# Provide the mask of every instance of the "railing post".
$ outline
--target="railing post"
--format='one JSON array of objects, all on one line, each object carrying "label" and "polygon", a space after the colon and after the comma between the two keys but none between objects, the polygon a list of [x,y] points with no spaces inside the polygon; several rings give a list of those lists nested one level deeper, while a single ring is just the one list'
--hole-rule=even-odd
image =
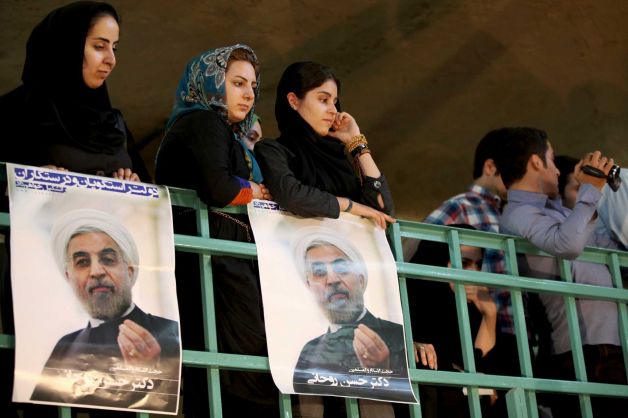
[{"label": "railing post", "polygon": [[[212,352],[218,352],[213,284],[213,274],[211,264],[211,255],[206,254],[202,254],[200,258],[202,305],[205,346],[205,350]],[[211,416],[215,418],[222,418],[221,388],[220,385],[220,371],[218,367],[210,366],[207,370],[209,408]],[[197,224],[197,228],[202,238],[210,238],[208,211],[206,206],[199,200],[195,209]]]},{"label": "railing post", "polygon": [[358,400],[354,398],[346,398],[345,400],[346,410],[346,414],[347,418],[359,418],[359,411]]},{"label": "railing post", "polygon": [[[463,358],[465,372],[476,373],[474,353],[474,343],[469,326],[470,322],[465,288],[463,283],[457,282],[454,285],[455,299],[457,314],[461,347]],[[463,269],[460,248],[459,232],[453,229],[448,232],[449,250],[451,263],[453,268]],[[477,387],[467,387],[467,394],[471,418],[478,418],[482,416],[479,395],[479,391]]]},{"label": "railing post", "polygon": [[[626,303],[617,302],[619,322],[619,335],[622,348],[625,371],[628,377],[628,316]],[[613,281],[614,287],[621,289],[623,285],[620,269],[619,258],[617,254],[614,253],[609,255],[609,268]]]},{"label": "railing post", "polygon": [[[398,275],[400,294],[404,324],[408,365],[408,372],[413,369],[417,369],[414,359],[414,351],[410,317],[409,310],[409,301],[407,291],[406,276],[402,274]],[[395,261],[404,262],[403,255],[399,224],[396,223],[389,226],[388,231]],[[410,414],[411,418],[422,418],[422,414],[420,405],[419,387],[416,382],[411,382],[413,391],[416,398],[419,403],[416,405],[410,405]]]},{"label": "railing post", "polygon": [[289,395],[284,394],[280,393],[279,396],[280,418],[292,418],[292,411],[291,396]]},{"label": "railing post", "polygon": [[[527,328],[525,318],[525,309],[522,292],[518,289],[510,289],[511,300],[514,322],[515,333],[517,344],[520,371],[522,376],[532,378],[533,374],[532,362],[529,345]],[[507,274],[518,276],[519,274],[517,262],[516,249],[514,239],[510,238],[505,241],[505,265]],[[527,409],[531,418],[538,418],[538,407],[536,399],[536,395],[534,391],[524,390],[524,397],[527,403]]]},{"label": "railing post", "polygon": [[513,388],[507,392],[506,396],[508,415],[509,418],[528,418],[528,408],[527,410],[525,391],[520,388]]},{"label": "railing post", "polygon": [[[584,358],[581,335],[579,325],[577,309],[574,296],[565,295],[564,300],[570,336],[570,343],[576,379],[577,381],[587,382],[587,376]],[[580,394],[579,399],[581,414],[582,418],[593,418],[591,402],[590,396],[585,394]],[[573,278],[571,272],[571,266],[568,260],[558,259],[561,277],[565,282],[573,283]]]}]

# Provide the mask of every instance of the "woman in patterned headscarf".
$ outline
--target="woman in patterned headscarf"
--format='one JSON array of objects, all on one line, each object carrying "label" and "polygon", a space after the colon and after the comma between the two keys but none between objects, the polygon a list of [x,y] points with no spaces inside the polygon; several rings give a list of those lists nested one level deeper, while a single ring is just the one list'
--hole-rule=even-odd
[{"label": "woman in patterned headscarf", "polygon": [[[261,173],[254,157],[243,141],[252,124],[255,101],[259,92],[259,72],[257,59],[252,49],[245,45],[235,45],[207,51],[192,59],[187,65],[178,87],[172,113],[167,125],[167,131],[156,157],[156,182],[163,184],[196,190],[200,198],[210,207],[221,207],[246,204],[254,198],[270,199],[270,195],[262,183]],[[212,261],[215,306],[219,348],[221,352],[256,355],[267,355],[257,265],[251,260],[213,256]],[[255,416],[278,415],[275,407],[278,397],[270,375],[257,373],[223,372],[223,416]],[[176,269],[178,296],[182,301],[181,322],[184,349],[204,350],[200,278],[198,255],[177,252]],[[235,241],[254,242],[247,215],[228,214],[215,209],[210,211],[210,237]],[[208,416],[206,376],[205,369],[184,368],[184,412],[186,416]],[[175,232],[196,235],[196,220],[192,210],[174,210]]]}]

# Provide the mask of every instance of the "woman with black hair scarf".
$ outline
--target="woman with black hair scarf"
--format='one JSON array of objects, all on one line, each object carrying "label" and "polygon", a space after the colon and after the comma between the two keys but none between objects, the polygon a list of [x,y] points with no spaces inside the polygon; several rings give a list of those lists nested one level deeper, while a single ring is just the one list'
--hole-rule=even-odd
[{"label": "woman with black hair scarf", "polygon": [[[105,81],[115,67],[115,54],[119,33],[119,17],[115,9],[107,3],[80,1],[53,10],[34,28],[27,42],[25,62],[22,75],[23,84],[0,98],[0,122],[2,129],[0,151],[0,161],[39,166],[118,178],[134,181],[151,180],[141,159],[127,150],[132,146],[133,140],[120,112],[111,106]],[[4,386],[0,395],[0,408],[8,416],[18,416],[19,409],[25,417],[58,416],[57,407],[13,404],[10,400],[11,383]],[[14,333],[8,260],[8,255],[0,279],[3,328],[6,333]],[[13,370],[13,353],[0,349],[2,370]],[[131,416],[129,412],[91,411],[90,416]],[[5,198],[0,204],[4,212],[8,212],[8,203]],[[5,235],[5,244],[11,241]]]},{"label": "woman with black hair scarf", "polygon": [[[275,114],[281,135],[277,140],[263,140],[255,145],[255,152],[267,187],[274,198],[284,209],[301,216],[339,218],[340,210],[370,219],[381,228],[385,228],[387,222],[394,222],[392,197],[385,178],[379,170],[373,159],[367,142],[354,118],[348,113],[341,111],[339,100],[340,82],[330,68],[314,62],[297,62],[287,67],[278,83],[275,107]],[[344,403],[333,397],[299,396],[295,408],[294,417],[344,416]],[[360,415],[367,418],[372,417],[385,418],[395,416],[391,403],[360,400]]]},{"label": "woman with black hair scarf", "polygon": [[25,62],[22,75],[23,84],[0,98],[0,117],[2,121],[4,139],[0,157],[0,161],[56,168],[135,181],[150,179],[140,157],[131,158],[127,149],[134,144],[120,111],[111,106],[105,81],[116,66],[115,52],[119,35],[119,17],[115,9],[107,3],[81,1],[53,10],[34,28],[27,42]]},{"label": "woman with black hair scarf", "polygon": [[299,62],[291,65],[285,70],[278,85],[275,106],[275,114],[281,135],[276,141],[263,140],[256,145],[255,150],[266,184],[274,198],[282,207],[300,216],[338,218],[340,210],[371,219],[383,229],[387,222],[392,222],[393,204],[392,197],[385,178],[380,172],[372,157],[368,144],[357,123],[351,115],[341,111],[339,102],[340,82],[329,67],[313,62]]}]

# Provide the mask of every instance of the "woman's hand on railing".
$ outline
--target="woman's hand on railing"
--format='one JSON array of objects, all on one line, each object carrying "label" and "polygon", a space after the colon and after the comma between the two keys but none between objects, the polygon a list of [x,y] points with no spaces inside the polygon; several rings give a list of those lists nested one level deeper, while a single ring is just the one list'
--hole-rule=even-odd
[{"label": "woman's hand on railing", "polygon": [[255,199],[272,200],[272,196],[269,191],[267,187],[261,183],[257,183],[250,181],[249,181],[252,191],[254,200]]},{"label": "woman's hand on railing", "polygon": [[50,169],[54,170],[63,171],[70,171],[66,169],[66,168],[53,165],[49,165],[51,164],[42,166],[42,168]]},{"label": "woman's hand on railing", "polygon": [[432,344],[421,343],[417,342],[413,342],[415,362],[427,366],[431,369],[436,370],[438,369],[437,358],[436,350]]},{"label": "woman's hand on railing", "polygon": [[139,175],[135,173],[129,168],[119,168],[119,169],[113,172],[111,176],[114,178],[124,180],[138,182],[140,181]]},{"label": "woman's hand on railing", "polygon": [[[385,213],[381,212],[366,205],[361,204],[356,202],[352,202],[352,206],[349,213],[366,218],[371,220],[378,226],[383,229],[386,229],[386,223],[395,223],[396,219],[393,218]],[[341,202],[341,209],[348,207],[348,199],[344,199],[345,202],[344,207]]]}]

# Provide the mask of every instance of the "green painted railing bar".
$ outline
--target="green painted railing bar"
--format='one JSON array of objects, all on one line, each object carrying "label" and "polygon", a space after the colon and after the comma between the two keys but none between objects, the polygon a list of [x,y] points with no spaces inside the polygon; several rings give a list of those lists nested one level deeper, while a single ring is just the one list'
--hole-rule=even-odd
[{"label": "green painted railing bar", "polygon": [[[211,255],[203,253],[199,259],[199,270],[201,273],[201,290],[205,345],[205,349],[211,352],[218,352],[218,344],[215,311],[214,307],[213,276],[211,265]],[[217,418],[222,418],[222,405],[219,368],[213,366],[207,368],[206,375],[208,386],[208,396],[211,401],[209,408],[211,416]],[[210,234],[207,208],[203,203],[196,199],[194,206],[196,216],[197,230],[199,231],[201,239],[210,239]]]},{"label": "green painted railing bar", "polygon": [[[502,242],[510,238],[515,240],[518,252],[534,255],[541,255],[550,256],[527,241],[519,237],[501,234],[498,235],[483,231],[478,231],[448,227],[445,230],[442,226],[410,221],[398,220],[397,225],[399,225],[399,233],[402,238],[425,239],[441,242],[447,242],[447,231],[455,229],[461,232],[461,243],[465,245],[502,250],[504,247]],[[601,248],[587,247],[585,252],[580,255],[576,260],[606,264],[608,255],[615,252],[612,250]],[[628,265],[628,252],[622,252],[618,254],[621,264],[625,266]]]},{"label": "green painted railing bar", "polygon": [[[465,289],[463,283],[458,282],[454,284],[455,303],[457,311],[459,334],[462,347],[463,362],[465,371],[472,373],[476,373],[476,368],[474,354],[474,343],[468,323],[470,323]],[[462,261],[460,251],[460,238],[457,230],[451,229],[448,234],[448,240],[450,256],[453,268],[462,269]],[[467,398],[469,406],[471,418],[481,418],[481,408],[478,387],[467,387]]]},{"label": "green painted railing bar", "polygon": [[408,278],[431,278],[438,281],[450,281],[467,283],[498,288],[508,288],[520,290],[567,295],[592,299],[608,300],[620,302],[628,302],[628,289],[609,288],[583,284],[566,283],[557,281],[536,279],[502,274],[496,274],[484,272],[466,271],[439,267],[397,262],[397,269],[399,274],[403,274]]},{"label": "green painted railing bar", "polygon": [[412,382],[451,386],[465,386],[501,389],[507,389],[519,387],[526,390],[531,390],[539,392],[549,392],[598,395],[616,397],[628,397],[628,386],[612,384],[557,380],[549,379],[535,379],[520,377],[457,372],[422,370],[417,369],[409,371]]},{"label": "green painted railing bar", "polygon": [[213,255],[236,256],[243,258],[256,258],[257,254],[256,248],[254,244],[231,241],[211,238],[195,237],[175,234],[175,243],[177,250],[199,254],[210,253]]},{"label": "green painted railing bar", "polygon": [[217,367],[221,369],[240,370],[248,370],[262,372],[269,372],[270,370],[268,358],[259,356],[241,355],[203,351],[183,350],[183,360],[186,365],[194,367],[204,367],[206,366]]},{"label": "green painted railing bar", "polygon": [[527,418],[529,415],[527,408],[524,391],[520,388],[514,388],[508,391],[506,396],[508,413],[509,417],[514,418]]},{"label": "green painted railing bar", "polygon": [[[570,342],[572,349],[572,354],[575,371],[576,379],[585,382],[587,381],[587,377],[583,351],[576,304],[574,296],[564,295],[564,302],[567,314],[568,325],[570,336]],[[561,259],[559,263],[561,278],[566,282],[573,283],[573,278],[571,272],[571,265],[567,260]],[[579,400],[582,416],[588,418],[592,417],[592,413],[590,396],[581,394]]]},{"label": "green painted railing bar", "polygon": [[[401,237],[399,230],[399,224],[396,223],[388,226],[389,237],[391,237],[393,253],[395,260],[403,262],[403,255]],[[411,324],[411,320],[409,310],[409,303],[407,289],[407,285],[405,275],[399,273],[399,286],[403,317],[404,324]],[[416,365],[414,361],[414,352],[412,330],[411,326],[404,326],[408,365],[410,369],[416,369]],[[410,414],[411,418],[422,418],[422,412],[420,406],[420,396],[417,383],[412,383],[412,389],[419,405],[410,405]]]},{"label": "green painted railing bar", "polygon": [[283,418],[292,418],[292,410],[291,399],[290,395],[281,394],[279,395],[280,417]]},{"label": "green painted railing bar", "polygon": [[345,401],[347,417],[350,418],[359,418],[359,408],[358,403],[356,399],[346,398]]},{"label": "green painted railing bar", "polygon": [[[617,303],[619,316],[619,336],[623,351],[624,364],[626,369],[625,371],[628,376],[628,310],[625,303]],[[623,285],[621,274],[618,255],[614,253],[609,255],[609,267],[614,286],[620,289]]]},{"label": "green painted railing bar", "polygon": [[0,348],[3,349],[14,349],[15,347],[15,338],[13,335],[1,334],[0,335]]},{"label": "green painted railing bar", "polygon": [[[523,295],[521,290],[515,289],[510,290],[512,308],[514,317],[515,335],[517,342],[518,355],[521,375],[525,377],[533,377],[531,353],[528,341],[528,335],[524,309]],[[505,265],[506,271],[511,275],[518,276],[519,272],[516,260],[515,239],[510,238],[505,241]],[[526,410],[529,418],[538,418],[538,411],[536,398],[536,394],[532,391],[524,391],[524,397],[526,404]]]}]

